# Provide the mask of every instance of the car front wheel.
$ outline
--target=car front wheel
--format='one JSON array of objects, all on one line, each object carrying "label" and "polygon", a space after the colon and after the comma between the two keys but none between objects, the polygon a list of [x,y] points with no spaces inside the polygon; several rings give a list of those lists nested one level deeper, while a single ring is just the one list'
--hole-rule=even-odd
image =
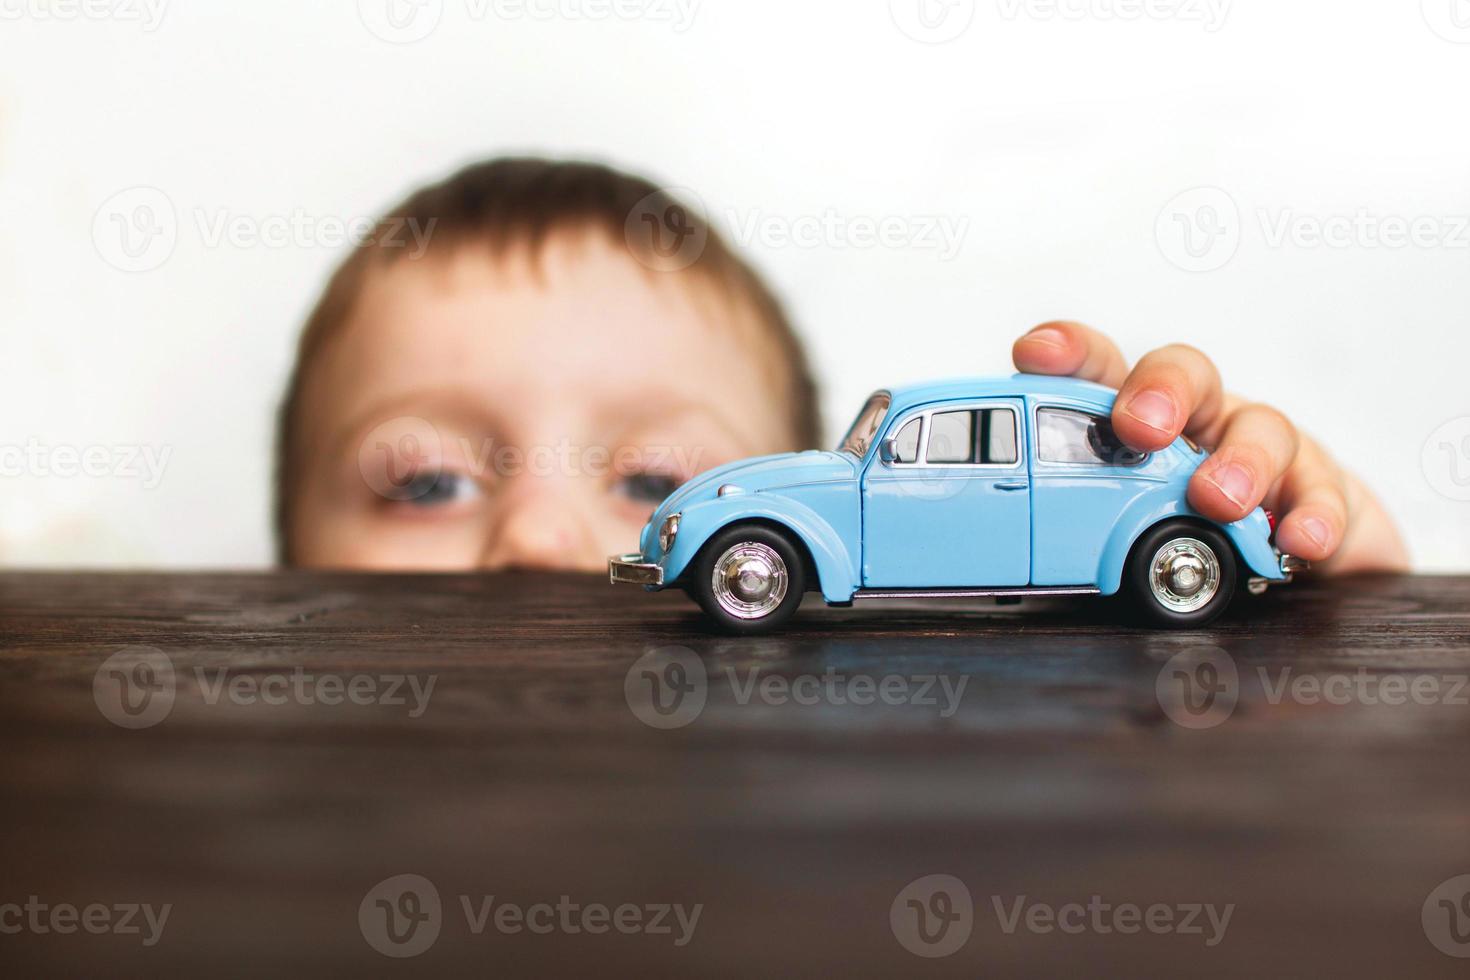
[{"label": "car front wheel", "polygon": [[1167,628],[1197,628],[1208,624],[1226,610],[1234,595],[1237,578],[1237,566],[1234,550],[1219,531],[1187,522],[1173,521],[1152,529],[1136,544],[1125,572],[1127,590],[1139,615],[1151,625]]},{"label": "car front wheel", "polygon": [[701,551],[690,587],[702,608],[725,631],[749,635],[774,629],[790,618],[800,604],[805,588],[804,565],[797,550],[786,536],[772,528],[756,525],[745,525],[730,528],[716,535]]}]

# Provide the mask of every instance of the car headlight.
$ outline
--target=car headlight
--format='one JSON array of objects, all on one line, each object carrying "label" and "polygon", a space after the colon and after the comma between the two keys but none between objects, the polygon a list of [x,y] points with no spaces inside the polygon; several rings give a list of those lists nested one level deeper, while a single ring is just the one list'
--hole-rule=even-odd
[{"label": "car headlight", "polygon": [[659,533],[659,543],[661,551],[666,554],[671,550],[677,535],[680,524],[680,514],[669,515],[662,523]]}]

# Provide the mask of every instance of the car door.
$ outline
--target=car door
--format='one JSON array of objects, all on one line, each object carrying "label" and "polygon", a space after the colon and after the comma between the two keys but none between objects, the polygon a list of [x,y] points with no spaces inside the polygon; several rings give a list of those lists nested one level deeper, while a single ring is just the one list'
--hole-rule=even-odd
[{"label": "car door", "polygon": [[1032,584],[1039,586],[1078,586],[1095,585],[1102,554],[1118,521],[1135,499],[1160,485],[1159,472],[1166,466],[1163,459],[1126,448],[1115,436],[1107,412],[1088,406],[1040,403],[1034,408],[1032,475],[1033,557]]},{"label": "car door", "polygon": [[981,401],[941,405],[904,414],[890,425],[883,437],[893,439],[894,458],[885,462],[882,452],[874,455],[863,476],[863,582],[866,587],[895,588],[956,587],[1010,587],[1027,585],[1030,575],[1030,502],[1020,399],[986,399]]}]

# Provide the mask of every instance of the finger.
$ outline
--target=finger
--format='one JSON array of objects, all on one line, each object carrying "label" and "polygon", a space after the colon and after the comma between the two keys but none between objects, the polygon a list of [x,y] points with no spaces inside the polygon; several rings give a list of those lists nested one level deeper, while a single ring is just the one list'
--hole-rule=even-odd
[{"label": "finger", "polygon": [[1151,352],[1142,358],[1123,383],[1115,404],[1112,417],[1115,430],[1126,445],[1142,451],[1154,451],[1168,446],[1183,432],[1188,432],[1209,445],[1217,444],[1223,413],[1224,399],[1218,370],[1203,353],[1187,345],[1171,345]]},{"label": "finger", "polygon": [[1279,412],[1265,405],[1249,404],[1231,415],[1224,426],[1219,446],[1190,479],[1188,501],[1203,515],[1219,522],[1233,522],[1246,516],[1260,504],[1277,480],[1283,476],[1297,459],[1299,440],[1295,427]]},{"label": "finger", "polygon": [[1304,440],[1300,454],[1284,474],[1277,492],[1277,502],[1283,513],[1275,538],[1277,546],[1284,552],[1316,562],[1325,560],[1337,552],[1346,535],[1349,519],[1349,508],[1344,486],[1344,476],[1339,467],[1312,440]]},{"label": "finger", "polygon": [[1102,333],[1084,325],[1068,321],[1054,321],[1038,326],[1016,341],[1013,347],[1013,361],[1019,371],[1036,374],[1073,376],[1115,388],[1120,387],[1127,375],[1127,363],[1114,343]]}]

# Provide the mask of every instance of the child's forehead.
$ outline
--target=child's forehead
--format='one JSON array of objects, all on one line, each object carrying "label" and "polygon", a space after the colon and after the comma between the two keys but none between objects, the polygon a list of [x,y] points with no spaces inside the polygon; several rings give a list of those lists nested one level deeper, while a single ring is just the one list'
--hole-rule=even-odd
[{"label": "child's forehead", "polygon": [[526,248],[499,254],[473,244],[414,260],[403,258],[370,271],[346,325],[319,348],[310,383],[319,411],[340,419],[423,393],[440,392],[483,402],[488,415],[541,414],[547,425],[585,425],[587,415],[647,413],[661,403],[710,406],[741,424],[784,433],[786,405],[780,391],[773,344],[743,304],[732,302],[700,276],[647,270],[616,244],[589,235],[581,240],[549,241],[535,255]]}]

